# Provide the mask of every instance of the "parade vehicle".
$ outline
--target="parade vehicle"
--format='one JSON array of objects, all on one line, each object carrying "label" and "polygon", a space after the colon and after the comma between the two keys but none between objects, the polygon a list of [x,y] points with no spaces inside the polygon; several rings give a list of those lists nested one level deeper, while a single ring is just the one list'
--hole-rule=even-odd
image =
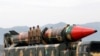
[{"label": "parade vehicle", "polygon": [[[31,41],[29,41],[28,32],[24,32],[18,33],[17,32],[13,30],[14,31],[9,31],[9,32],[4,34],[4,45],[5,49],[4,56],[76,56],[77,50],[77,46],[78,48],[80,41],[81,43],[81,39],[87,36],[97,32],[97,30],[91,28],[85,27],[74,25],[65,25],[64,27],[54,28],[47,28],[47,27],[42,30],[41,32],[41,36],[39,40]],[[38,41],[39,41],[39,43],[35,43]],[[30,44],[31,43],[33,44]]]}]

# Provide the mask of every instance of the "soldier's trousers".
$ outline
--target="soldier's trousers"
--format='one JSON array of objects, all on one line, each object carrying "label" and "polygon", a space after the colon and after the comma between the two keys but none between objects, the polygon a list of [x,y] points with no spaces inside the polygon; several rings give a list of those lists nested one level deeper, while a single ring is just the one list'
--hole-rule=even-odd
[{"label": "soldier's trousers", "polygon": [[36,44],[36,36],[33,36],[31,40],[32,40],[32,44]]},{"label": "soldier's trousers", "polygon": [[29,37],[29,42],[28,40],[30,46],[31,44],[32,46],[32,37]]},{"label": "soldier's trousers", "polygon": [[40,44],[41,40],[40,36],[37,36],[36,39],[36,43],[39,44]]}]

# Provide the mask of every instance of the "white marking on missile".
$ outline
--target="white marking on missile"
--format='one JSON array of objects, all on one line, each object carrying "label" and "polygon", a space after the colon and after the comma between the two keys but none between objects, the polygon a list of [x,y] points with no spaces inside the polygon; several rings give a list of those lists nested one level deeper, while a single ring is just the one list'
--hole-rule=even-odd
[{"label": "white marking on missile", "polygon": [[67,27],[66,30],[67,33],[69,28],[69,27]]}]

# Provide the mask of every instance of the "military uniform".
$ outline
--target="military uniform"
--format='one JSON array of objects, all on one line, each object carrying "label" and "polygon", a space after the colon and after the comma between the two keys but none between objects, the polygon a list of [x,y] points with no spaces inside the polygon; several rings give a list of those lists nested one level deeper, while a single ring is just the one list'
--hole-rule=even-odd
[{"label": "military uniform", "polygon": [[32,33],[32,29],[30,27],[30,30],[28,32],[28,36],[29,44],[33,43],[32,42],[32,36],[33,38]]},{"label": "military uniform", "polygon": [[36,42],[36,31],[35,27],[33,27],[32,34],[32,39],[34,45]]},{"label": "military uniform", "polygon": [[41,41],[41,28],[40,30],[39,26],[37,26],[36,33],[36,37],[37,41],[35,42],[40,43]]}]

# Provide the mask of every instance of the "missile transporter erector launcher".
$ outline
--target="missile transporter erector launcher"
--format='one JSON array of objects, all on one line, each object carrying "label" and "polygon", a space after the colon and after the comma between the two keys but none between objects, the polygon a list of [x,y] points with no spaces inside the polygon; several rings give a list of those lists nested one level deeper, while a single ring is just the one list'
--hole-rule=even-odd
[{"label": "missile transporter erector launcher", "polygon": [[[46,53],[50,52],[48,53],[51,53],[47,55],[53,56],[58,56],[63,55],[62,53],[64,52],[65,53],[68,51],[65,49],[70,49],[72,41],[73,42],[75,42],[82,39],[83,38],[93,33],[97,32],[97,31],[91,28],[88,28],[74,25],[70,26],[71,25],[66,25],[65,27],[55,28],[47,28],[43,29],[41,33],[41,37],[39,41],[40,41],[39,45],[37,44],[30,46],[29,41],[28,33],[27,32],[19,33],[18,33],[14,31],[10,31],[10,33],[6,33],[4,36],[4,40],[5,52],[5,56],[8,56],[6,55],[10,56],[12,55],[13,56],[16,54],[18,55],[15,56],[17,56],[21,55],[16,53],[16,50],[21,50],[17,52],[22,53],[22,56],[35,56],[33,55],[38,56],[42,56],[40,55],[45,56],[46,56]],[[40,51],[40,53],[37,51],[42,49],[44,50]],[[53,49],[55,51],[49,51]],[[8,53],[13,52],[15,53],[11,53],[11,55],[10,54]],[[53,55],[50,54],[52,54],[53,52]],[[34,42],[33,40],[32,42]],[[75,45],[77,45],[76,43]],[[48,48],[48,52],[47,50]],[[65,50],[67,51],[64,51]],[[30,54],[31,53],[33,54]]]}]

